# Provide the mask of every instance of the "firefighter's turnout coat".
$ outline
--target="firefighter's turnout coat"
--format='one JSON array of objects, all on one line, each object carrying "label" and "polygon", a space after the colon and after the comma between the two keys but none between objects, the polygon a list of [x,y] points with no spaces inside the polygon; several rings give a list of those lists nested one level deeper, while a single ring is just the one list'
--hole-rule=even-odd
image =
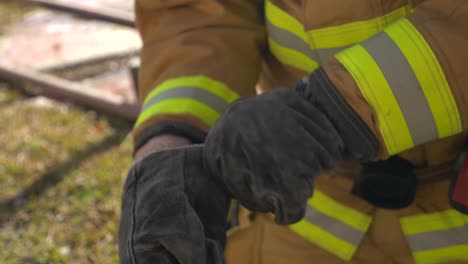
[{"label": "firefighter's turnout coat", "polygon": [[417,167],[416,173],[420,180],[414,201],[407,209],[387,210],[375,207],[351,193],[353,181],[359,173],[360,164],[349,163],[340,165],[335,170],[317,178],[315,191],[304,220],[288,227],[276,226],[267,215],[258,215],[253,222],[238,229],[230,235],[226,251],[228,263],[378,263],[468,263],[468,217],[450,207],[448,196],[450,169],[465,143],[468,121],[468,0],[270,0],[264,1],[242,0],[136,0],[137,25],[144,43],[140,73],[140,98],[142,110],[134,129],[137,148],[153,136],[163,133],[173,133],[190,137],[194,142],[202,141],[205,134],[230,103],[243,96],[250,96],[279,87],[293,87],[295,82],[322,66],[341,95],[377,137],[380,145],[378,160],[399,154]]}]

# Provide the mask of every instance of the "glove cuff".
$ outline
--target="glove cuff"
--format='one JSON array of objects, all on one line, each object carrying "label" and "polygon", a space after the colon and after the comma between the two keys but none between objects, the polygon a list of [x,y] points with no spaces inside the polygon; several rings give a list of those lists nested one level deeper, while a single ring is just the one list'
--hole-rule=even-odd
[{"label": "glove cuff", "polygon": [[314,105],[324,113],[333,124],[346,146],[345,150],[344,157],[364,161],[372,161],[376,156],[379,149],[379,143],[376,137],[356,112],[351,107],[332,83],[323,69],[319,68],[314,73],[300,81],[296,86],[296,92]]},{"label": "glove cuff", "polygon": [[204,142],[206,137],[206,132],[203,131],[195,127],[183,122],[171,121],[162,121],[151,126],[142,131],[139,135],[134,142],[134,154],[146,143],[152,138],[164,134],[172,134],[178,136],[185,137],[191,140],[192,144],[199,144]]}]

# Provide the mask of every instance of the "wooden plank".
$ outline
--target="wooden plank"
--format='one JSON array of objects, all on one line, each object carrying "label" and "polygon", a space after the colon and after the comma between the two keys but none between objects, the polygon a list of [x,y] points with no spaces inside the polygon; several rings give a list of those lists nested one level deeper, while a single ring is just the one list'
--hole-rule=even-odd
[{"label": "wooden plank", "polygon": [[133,15],[129,12],[120,11],[118,10],[105,7],[99,7],[86,5],[81,3],[77,1],[72,3],[62,2],[55,0],[25,0],[27,1],[44,6],[48,8],[54,9],[75,14],[89,17],[100,20],[131,27],[135,27],[135,23]]},{"label": "wooden plank", "polygon": [[95,89],[90,88],[83,85],[42,73],[26,69],[20,69],[17,67],[0,62],[0,79],[22,84],[31,84],[39,87],[38,95],[39,94],[67,101],[94,109],[99,112],[117,116],[133,122],[138,116],[140,108],[137,104],[130,104],[126,102],[120,97],[112,94],[101,92]]}]

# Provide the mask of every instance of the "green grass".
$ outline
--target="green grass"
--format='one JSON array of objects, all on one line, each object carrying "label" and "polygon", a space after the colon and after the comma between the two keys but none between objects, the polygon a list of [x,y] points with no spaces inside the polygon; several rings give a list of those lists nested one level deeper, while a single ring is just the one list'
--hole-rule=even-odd
[{"label": "green grass", "polygon": [[[131,162],[131,151],[132,145],[128,135],[131,128],[129,124],[120,120],[98,115],[95,112],[63,104],[54,104],[48,107],[41,107],[14,89],[0,82],[0,258],[0,263],[118,263],[117,236],[121,194],[124,179]],[[0,34],[9,24],[19,20],[35,7],[18,0],[6,0],[0,2]]]},{"label": "green grass", "polygon": [[13,89],[0,83],[0,184],[0,263],[118,263],[117,236],[122,185],[131,162],[131,141],[129,135],[130,125],[122,121],[100,116],[91,111],[61,104],[48,107],[39,107]]}]

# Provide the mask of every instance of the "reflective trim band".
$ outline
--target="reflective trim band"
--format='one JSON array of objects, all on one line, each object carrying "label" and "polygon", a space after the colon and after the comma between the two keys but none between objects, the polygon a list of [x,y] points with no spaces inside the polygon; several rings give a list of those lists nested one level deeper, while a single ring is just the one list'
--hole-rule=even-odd
[{"label": "reflective trim band", "polygon": [[155,96],[160,93],[167,90],[177,87],[186,87],[188,86],[193,87],[197,87],[205,90],[223,99],[227,102],[230,103],[239,98],[239,95],[230,89],[228,86],[221,82],[212,79],[206,76],[200,75],[196,76],[188,76],[169,79],[160,84],[147,95],[143,104],[144,105]]},{"label": "reflective trim band", "polygon": [[348,70],[356,82],[364,97],[376,112],[384,142],[390,155],[396,154],[422,143],[456,134],[462,131],[460,116],[452,93],[441,67],[429,46],[422,36],[407,19],[403,18],[381,33],[361,44],[355,46],[340,53],[335,56]]},{"label": "reflective trim band", "polygon": [[326,230],[305,220],[303,220],[295,224],[289,226],[289,228],[303,237],[314,244],[333,254],[346,261],[351,260],[357,249],[357,245],[351,244],[333,235]]},{"label": "reflective trim band", "polygon": [[315,190],[312,198],[308,200],[308,204],[316,209],[321,212],[333,218],[338,219],[344,223],[362,232],[366,232],[369,225],[371,221],[371,217],[356,210],[352,208],[343,205],[337,202],[333,199],[322,192]]},{"label": "reflective trim band", "polygon": [[310,49],[310,44],[291,32],[278,27],[273,24],[267,18],[266,25],[269,37],[269,46],[272,53],[279,61],[290,66],[303,70],[307,72],[311,72],[318,68],[320,62],[324,62],[335,54],[347,47],[326,49],[314,50]]},{"label": "reflective trim band", "polygon": [[407,59],[413,70],[428,101],[438,128],[439,138],[443,138],[452,135],[456,134],[462,131],[461,121],[457,105],[443,71],[434,53],[419,31],[406,19],[402,19],[385,30],[385,31],[398,47]]},{"label": "reflective trim band", "polygon": [[347,45],[345,46],[338,47],[334,48],[320,49],[313,50],[317,55],[319,57],[319,61],[320,63],[324,63],[331,58],[336,54],[340,52],[345,49],[349,48],[350,46],[351,45]]},{"label": "reflective trim band", "polygon": [[462,214],[455,210],[451,209],[443,212],[400,218],[402,229],[407,238],[417,264],[436,263],[446,263],[452,261],[468,260],[468,216]]},{"label": "reflective trim band", "polygon": [[356,45],[336,55],[335,56],[348,70],[357,84],[365,98],[372,107],[376,111],[380,130],[387,149],[390,155],[398,153],[405,149],[411,148],[414,144],[404,117],[400,109],[397,101],[385,77],[376,62],[362,45]]},{"label": "reflective trim band", "polygon": [[269,48],[272,54],[282,63],[304,71],[310,73],[319,67],[317,60],[317,56],[311,51],[308,38],[302,24],[293,17],[274,5],[270,0],[265,1],[266,23],[269,36],[268,39]]},{"label": "reflective trim band", "polygon": [[269,37],[268,40],[271,53],[282,63],[291,66],[309,73],[318,68],[319,64],[324,62],[337,53],[351,45],[360,42],[381,31],[389,24],[408,14],[411,9],[407,6],[398,9],[384,16],[369,20],[350,23],[339,26],[320,29],[307,32],[301,22],[271,2],[271,0],[265,0],[266,24]]},{"label": "reflective trim band", "polygon": [[414,73],[407,60],[400,51],[398,47],[385,33],[381,33],[365,42],[361,44],[366,49],[376,62],[383,74],[392,90],[404,117],[412,138],[414,145],[418,145],[429,141],[438,138],[438,133],[436,124],[425,96],[419,87],[419,83]]},{"label": "reflective trim band", "polygon": [[416,264],[444,264],[450,261],[468,261],[468,245],[458,245],[460,246],[455,246],[447,248],[437,249],[424,252],[425,251],[419,252],[414,252],[413,254]]},{"label": "reflective trim band", "polygon": [[213,125],[228,105],[239,97],[236,93],[232,91],[224,84],[205,76],[190,76],[175,78],[167,80],[159,85],[149,93],[144,102],[141,113],[135,125],[135,128],[142,124],[153,116],[159,114],[190,114],[200,119],[209,126]]},{"label": "reflective trim band", "polygon": [[309,44],[296,35],[288,31],[275,26],[267,18],[266,25],[269,37],[276,41],[279,45],[291,48],[303,54],[316,61],[319,61],[317,54],[311,50]]},{"label": "reflective trim band", "polygon": [[276,27],[292,33],[302,40],[302,41],[309,44],[309,39],[306,32],[305,32],[303,24],[295,18],[279,8],[272,3],[271,4],[271,0],[267,0],[265,3],[265,9],[266,17],[269,22]]},{"label": "reflective trim band", "polygon": [[435,248],[442,248],[449,247],[455,245],[459,245],[468,244],[468,225],[464,225],[466,226],[446,230],[442,230],[425,233],[417,234],[408,237],[408,241],[412,246],[412,250],[417,251],[429,250]]},{"label": "reflective trim band", "polygon": [[380,32],[386,27],[399,19],[404,17],[412,12],[412,8],[408,6],[404,6],[389,13],[383,16],[364,21],[353,22],[342,25],[318,29],[308,31],[309,38],[313,39],[313,49],[334,48],[359,43]]},{"label": "reflective trim band", "polygon": [[354,209],[340,204],[320,191],[315,190],[314,195],[308,202],[305,218],[301,221],[290,226],[291,229],[308,240],[317,245],[334,254],[344,260],[350,260],[353,256],[359,244],[370,225],[371,221],[371,217],[361,213]]},{"label": "reflective trim band", "polygon": [[468,215],[464,215],[459,212],[455,210],[451,209],[443,212],[438,213],[426,214],[408,217],[403,217],[400,221],[402,225],[403,230],[406,235],[413,235],[423,233],[431,232],[441,230],[446,230],[461,227],[468,223]]},{"label": "reflective trim band", "polygon": [[362,237],[362,231],[357,230],[349,226],[334,218],[322,213],[312,206],[308,206],[304,220],[310,223],[313,223],[318,226],[322,229],[327,230],[333,235],[340,238],[345,241],[352,244],[357,245],[360,241]]},{"label": "reflective trim band", "polygon": [[319,67],[319,63],[325,61],[346,47],[314,50],[311,49],[312,45],[310,40],[304,28],[302,23],[292,16],[280,9],[268,0],[269,1],[265,1],[266,23],[269,38],[268,39],[269,47],[272,54],[282,63],[310,73]]},{"label": "reflective trim band", "polygon": [[220,114],[204,104],[192,99],[171,99],[169,100],[162,101],[149,107],[146,111],[141,113],[135,125],[135,128],[142,124],[145,121],[156,115],[161,114],[191,114],[202,120],[206,125],[212,126],[220,116]]},{"label": "reflective trim band", "polygon": [[311,59],[306,55],[295,50],[279,45],[276,41],[271,38],[268,38],[269,47],[272,54],[281,62],[285,64],[302,70],[308,73],[312,72],[319,67],[319,64],[315,61]]},{"label": "reflective trim band", "polygon": [[219,97],[205,90],[201,89],[197,87],[178,87],[172,89],[161,92],[156,95],[147,102],[144,106],[142,110],[144,112],[153,105],[161,101],[176,98],[191,98],[195,99],[200,102],[210,106],[212,109],[221,114],[228,106],[230,104]]}]

